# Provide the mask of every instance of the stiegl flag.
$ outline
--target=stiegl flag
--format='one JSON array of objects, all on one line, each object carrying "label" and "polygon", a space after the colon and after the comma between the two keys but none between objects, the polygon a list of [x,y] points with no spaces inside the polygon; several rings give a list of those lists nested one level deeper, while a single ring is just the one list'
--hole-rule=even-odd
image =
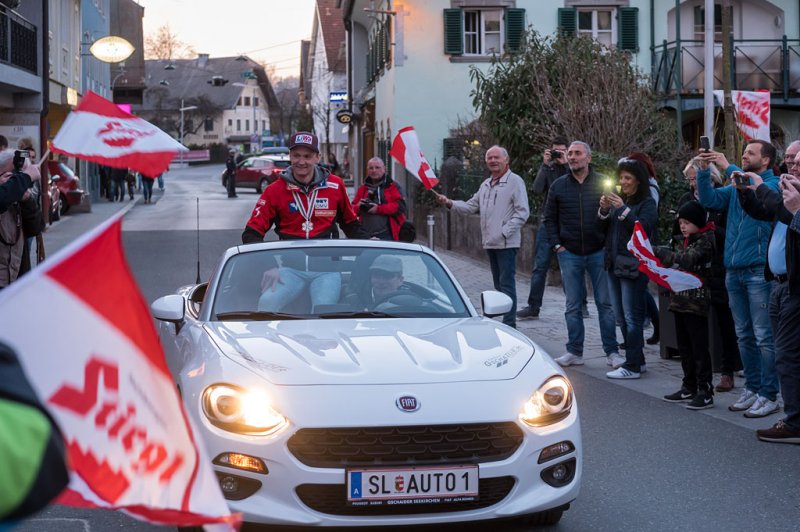
[{"label": "stiegl flag", "polygon": [[178,151],[189,151],[185,147],[154,125],[121,109],[112,102],[89,90],[69,114],[52,142],[50,151],[116,168],[129,168],[148,176],[155,177],[165,172]]},{"label": "stiegl flag", "polygon": [[649,239],[640,222],[636,220],[631,238],[626,247],[640,262],[639,271],[644,273],[657,284],[674,292],[679,292],[702,287],[702,280],[693,274],[674,269],[664,267],[660,261],[653,252]]},{"label": "stiegl flag", "polygon": [[147,522],[182,526],[205,526],[215,530],[235,530],[240,522],[240,516],[230,514],[202,443],[195,435],[172,380],[149,311],[124,258],[121,240],[121,214],[89,233],[0,292],[0,320],[3,340],[15,349],[35,391],[61,428],[67,451],[71,483],[55,502],[72,506],[118,509]]},{"label": "stiegl flag", "polygon": [[389,154],[418,179],[422,182],[426,189],[432,189],[438,182],[438,180],[426,159],[421,149],[417,135],[413,127],[410,126],[400,129],[393,141]]}]

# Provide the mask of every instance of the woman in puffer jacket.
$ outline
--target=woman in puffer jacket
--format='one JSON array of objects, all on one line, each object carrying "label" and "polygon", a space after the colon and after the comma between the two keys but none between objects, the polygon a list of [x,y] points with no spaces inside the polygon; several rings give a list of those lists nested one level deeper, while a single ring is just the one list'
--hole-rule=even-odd
[{"label": "woman in puffer jacket", "polygon": [[656,204],[649,191],[649,176],[645,165],[639,161],[625,158],[619,161],[617,168],[620,194],[616,194],[609,188],[601,198],[598,214],[599,223],[606,227],[605,251],[608,282],[612,305],[616,316],[623,318],[625,324],[623,332],[626,349],[625,357],[611,357],[609,361],[615,369],[607,373],[607,377],[614,379],[638,379],[641,374],[641,368],[645,363],[643,351],[643,326],[645,311],[645,297],[648,281],[647,276],[638,270],[639,262],[627,249],[636,221],[640,222],[647,236],[654,232],[658,217]]}]

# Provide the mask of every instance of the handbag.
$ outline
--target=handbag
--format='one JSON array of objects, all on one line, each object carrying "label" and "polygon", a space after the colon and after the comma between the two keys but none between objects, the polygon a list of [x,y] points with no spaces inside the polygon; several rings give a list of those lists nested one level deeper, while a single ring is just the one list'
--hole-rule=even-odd
[{"label": "handbag", "polygon": [[640,273],[639,270],[639,261],[636,257],[628,255],[617,255],[614,257],[612,273],[617,277],[623,279],[637,279]]}]

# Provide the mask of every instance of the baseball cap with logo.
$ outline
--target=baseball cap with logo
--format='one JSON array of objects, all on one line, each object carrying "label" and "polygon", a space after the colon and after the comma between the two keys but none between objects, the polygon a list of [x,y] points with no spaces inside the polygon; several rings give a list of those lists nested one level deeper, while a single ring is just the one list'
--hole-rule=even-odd
[{"label": "baseball cap with logo", "polygon": [[319,153],[319,142],[317,136],[309,132],[295,132],[290,138],[288,147],[291,150],[297,147],[305,147]]}]

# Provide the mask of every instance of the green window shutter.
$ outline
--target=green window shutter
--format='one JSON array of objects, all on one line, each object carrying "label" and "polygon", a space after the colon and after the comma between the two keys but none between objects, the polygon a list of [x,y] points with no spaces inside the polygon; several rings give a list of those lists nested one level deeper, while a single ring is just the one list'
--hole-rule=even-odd
[{"label": "green window shutter", "polygon": [[639,51],[638,44],[638,8],[634,7],[621,7],[618,11],[618,27],[619,31],[618,40],[618,46],[621,50],[635,53]]},{"label": "green window shutter", "polygon": [[384,47],[385,61],[388,65],[391,59],[391,18],[388,18],[385,23],[384,28]]},{"label": "green window shutter", "polygon": [[504,18],[505,26],[506,51],[510,53],[514,53],[519,51],[521,46],[522,36],[525,29],[525,9],[513,8],[506,9]]},{"label": "green window shutter", "polygon": [[456,8],[454,9],[444,9],[444,53],[450,55],[462,55],[464,47],[463,38],[464,29],[462,11],[461,9]]},{"label": "green window shutter", "polygon": [[558,31],[560,35],[569,36],[574,36],[577,32],[577,10],[574,8],[558,8]]}]

